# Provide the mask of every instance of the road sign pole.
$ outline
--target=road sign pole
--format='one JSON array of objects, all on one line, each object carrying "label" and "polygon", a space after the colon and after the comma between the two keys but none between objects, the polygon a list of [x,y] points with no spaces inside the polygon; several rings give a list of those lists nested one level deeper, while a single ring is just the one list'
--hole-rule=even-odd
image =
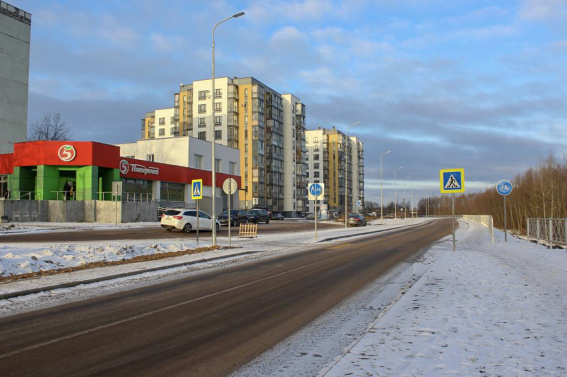
[{"label": "road sign pole", "polygon": [[228,200],[228,214],[227,212],[228,227],[229,247],[231,246],[231,213],[230,198],[231,194],[230,194],[232,186],[231,188],[231,185],[232,181],[229,181],[228,185],[229,189]]},{"label": "road sign pole", "polygon": [[452,229],[453,247],[453,251],[454,253],[456,249],[455,230],[455,194],[452,194]]},{"label": "road sign pole", "polygon": [[506,200],[506,196],[503,196],[503,200],[504,218],[504,222],[505,238],[505,242],[507,242],[507,217]]},{"label": "road sign pole", "polygon": [[314,206],[315,222],[315,241],[317,241],[317,198],[319,197],[316,197]]},{"label": "road sign pole", "polygon": [[199,200],[197,199],[195,200],[196,204],[196,209],[197,221],[196,238],[196,242],[198,246],[199,244],[199,221],[200,217],[199,206]]}]

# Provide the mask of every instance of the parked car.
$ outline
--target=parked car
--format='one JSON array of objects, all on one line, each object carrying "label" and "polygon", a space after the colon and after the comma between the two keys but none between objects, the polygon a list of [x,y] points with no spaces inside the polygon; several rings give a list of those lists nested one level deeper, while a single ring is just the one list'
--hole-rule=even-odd
[{"label": "parked car", "polygon": [[260,222],[264,222],[267,224],[269,223],[270,219],[270,215],[268,211],[264,209],[260,209],[257,208],[253,209],[252,209],[248,212],[254,214],[258,219],[257,223]]},{"label": "parked car", "polygon": [[283,214],[279,212],[278,212],[274,214],[272,219],[274,220],[278,220],[283,221],[285,218]]},{"label": "parked car", "polygon": [[267,211],[270,219],[271,219],[273,215],[272,211],[267,208],[268,207],[262,206],[255,206],[251,209],[263,209]]},{"label": "parked car", "polygon": [[[307,213],[305,219],[308,220],[315,220],[315,214],[313,213]],[[319,214],[317,218],[317,220],[321,220],[321,215]]]},{"label": "parked car", "polygon": [[246,221],[249,223],[254,223],[256,224],[260,222],[260,219],[258,215],[250,210],[251,211],[247,211],[248,220]]},{"label": "parked car", "polygon": [[[235,226],[239,224],[248,222],[248,214],[245,210],[239,209],[230,209],[230,222],[231,226]],[[224,226],[228,226],[229,222],[228,217],[228,210],[225,211],[218,215],[217,218],[219,220],[220,224]]]},{"label": "parked car", "polygon": [[[197,211],[193,209],[168,209],[163,213],[159,224],[168,231],[171,231],[175,229],[182,230],[187,233],[197,229]],[[199,211],[199,230],[212,231],[212,217],[208,214],[202,211]],[[216,230],[220,230],[220,223],[217,219],[216,224]]]},{"label": "parked car", "polygon": [[362,215],[358,214],[349,214],[347,219],[348,225],[353,226],[366,226],[367,222],[366,218]]}]

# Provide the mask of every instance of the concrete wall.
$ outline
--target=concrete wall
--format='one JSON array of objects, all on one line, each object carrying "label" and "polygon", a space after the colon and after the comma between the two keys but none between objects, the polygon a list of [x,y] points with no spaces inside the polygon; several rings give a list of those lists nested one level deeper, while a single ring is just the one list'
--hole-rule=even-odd
[{"label": "concrete wall", "polygon": [[[127,202],[95,201],[44,201],[22,200],[0,200],[0,216],[6,216],[8,222],[32,222],[36,221],[47,222],[97,222],[101,223],[130,222],[150,222],[157,221],[157,212],[158,204],[154,202]],[[217,201],[223,199],[217,198]]]}]

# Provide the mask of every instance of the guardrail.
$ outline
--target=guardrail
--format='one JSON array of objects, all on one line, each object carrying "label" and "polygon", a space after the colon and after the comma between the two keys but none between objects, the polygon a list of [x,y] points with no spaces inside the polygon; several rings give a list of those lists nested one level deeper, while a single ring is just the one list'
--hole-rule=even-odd
[{"label": "guardrail", "polygon": [[462,218],[466,220],[476,221],[481,223],[487,227],[490,233],[491,237],[491,242],[494,243],[494,236],[493,217],[490,215],[463,215]]},{"label": "guardrail", "polygon": [[538,244],[541,243],[547,244],[551,249],[555,243],[555,245],[562,245],[567,246],[567,218],[527,218],[527,238],[530,240],[536,240]]}]

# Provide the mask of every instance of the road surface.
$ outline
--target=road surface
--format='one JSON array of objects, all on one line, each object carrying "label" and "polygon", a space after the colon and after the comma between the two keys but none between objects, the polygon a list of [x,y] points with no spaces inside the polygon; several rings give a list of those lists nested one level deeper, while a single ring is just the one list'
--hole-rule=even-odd
[{"label": "road surface", "polygon": [[120,376],[128,375],[159,376],[224,376],[284,339],[396,265],[451,232],[451,220],[443,219],[389,233],[380,233],[339,243],[321,245],[301,253],[263,260],[165,283],[16,316],[0,319],[0,362],[3,376]]}]

